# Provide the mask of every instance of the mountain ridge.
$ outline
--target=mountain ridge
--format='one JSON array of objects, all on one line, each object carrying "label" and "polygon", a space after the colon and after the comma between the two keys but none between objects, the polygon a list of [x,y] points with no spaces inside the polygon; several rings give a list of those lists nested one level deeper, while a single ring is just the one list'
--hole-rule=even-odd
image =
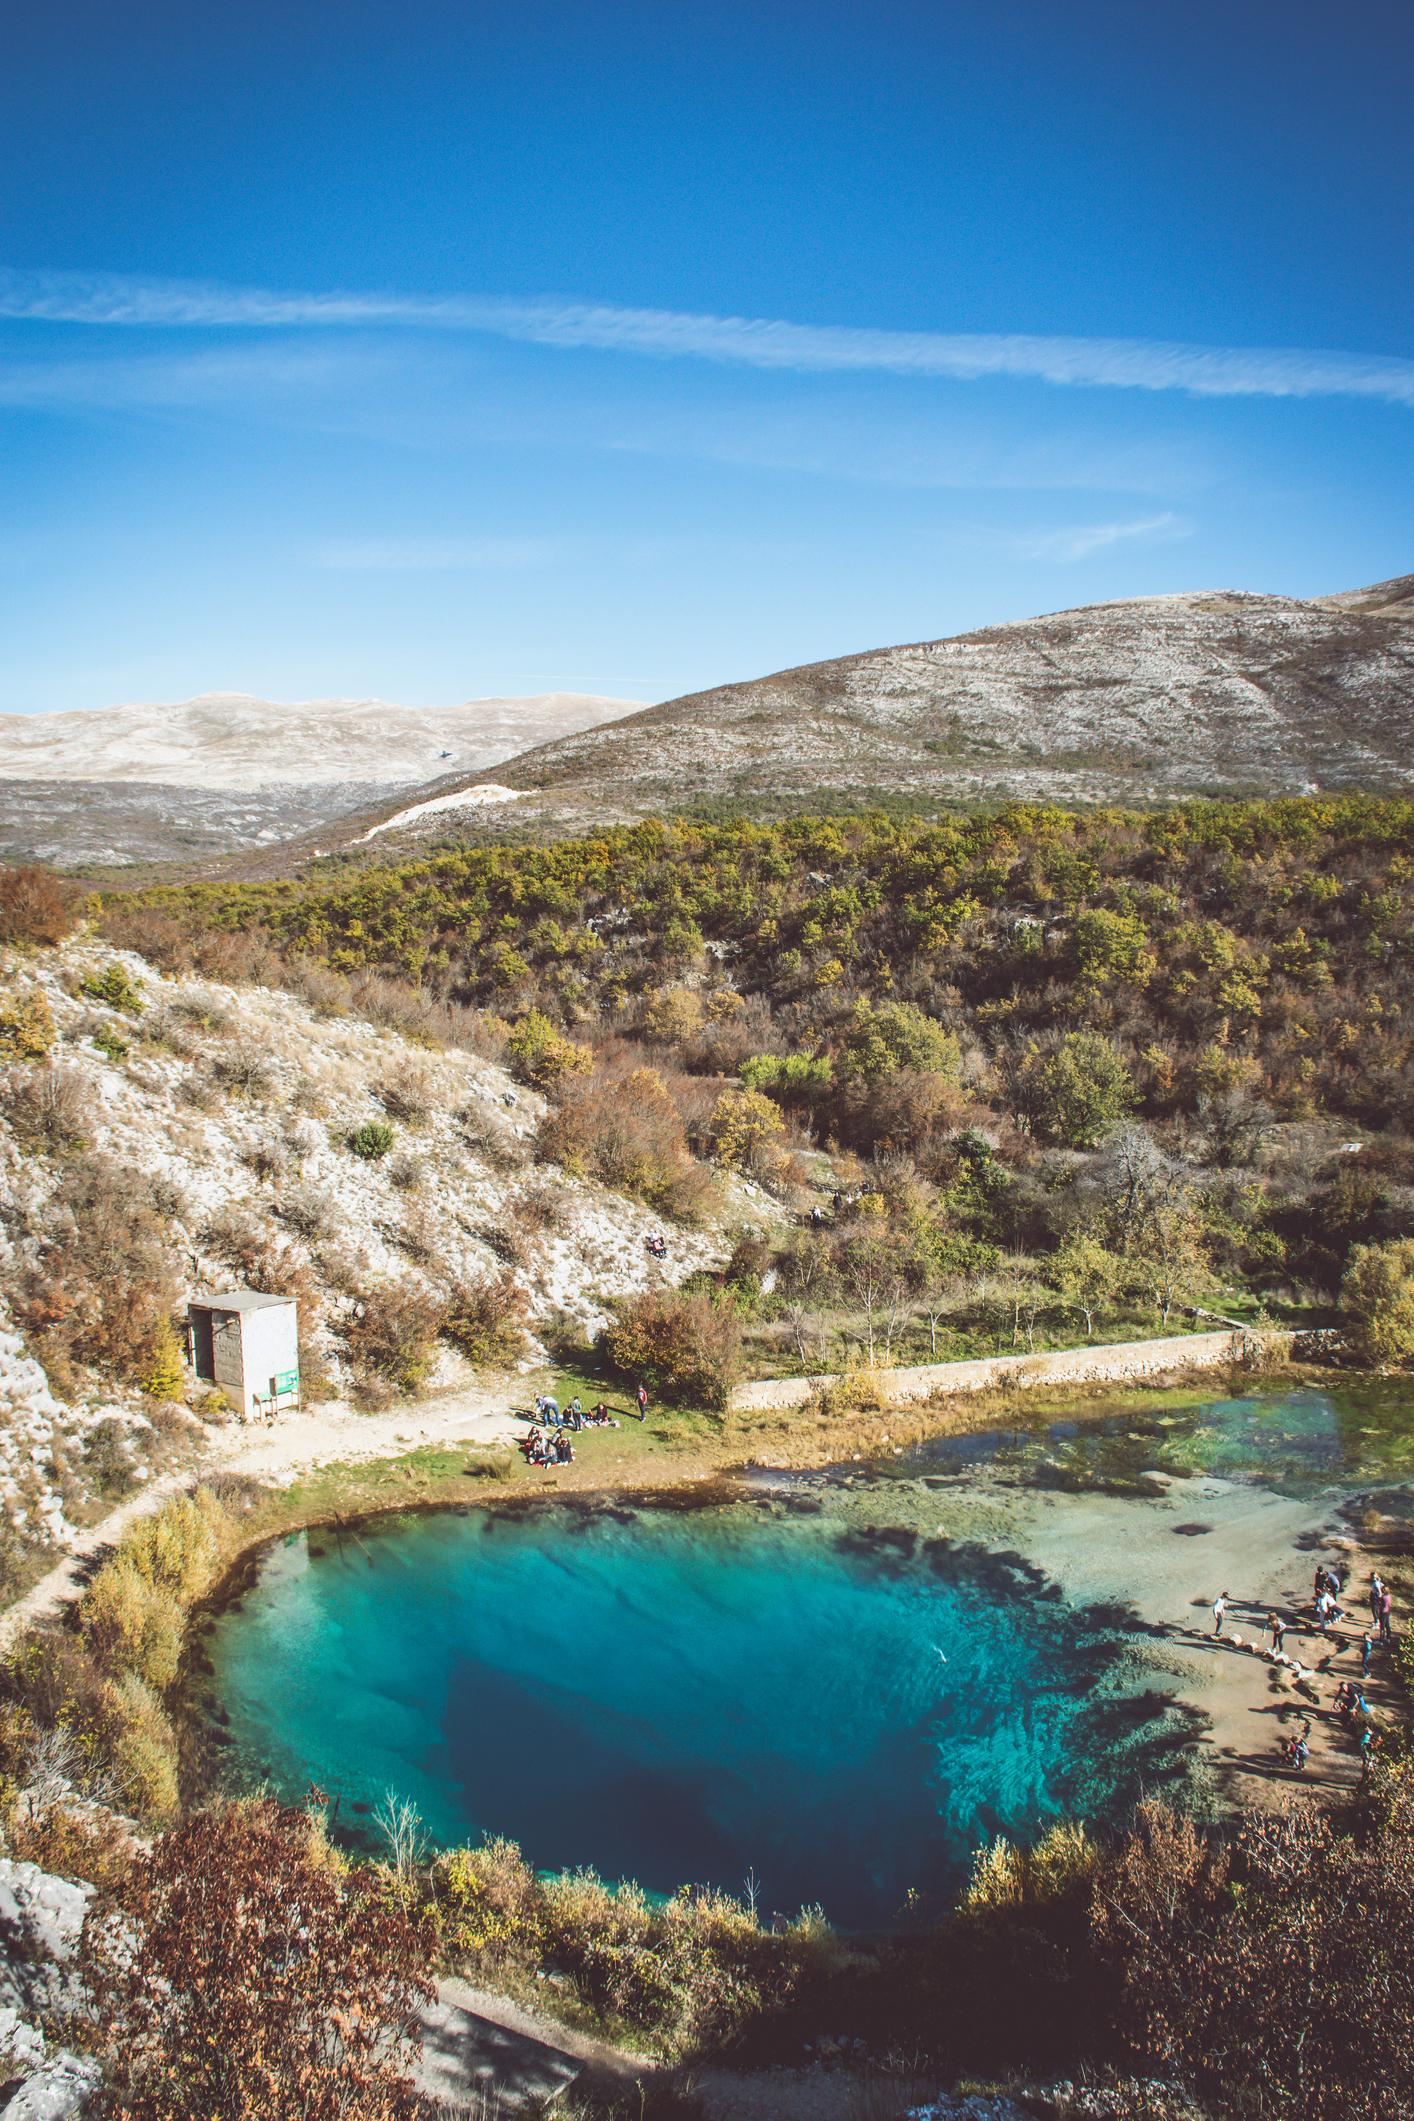
[{"label": "mountain ridge", "polygon": [[69,865],[115,865],[193,859],[276,845],[429,784],[452,769],[478,774],[537,741],[616,714],[635,703],[578,693],[480,699],[449,708],[409,709],[371,698],[278,703],[239,693],[208,693],[171,705],[136,704],[42,715],[0,715],[0,859],[43,859]]},{"label": "mountain ridge", "polygon": [[[565,831],[714,802],[778,807],[817,795],[954,804],[1018,798],[1143,804],[1198,795],[1304,793],[1343,788],[1414,792],[1414,577],[1311,600],[1224,589],[1118,600],[799,666],[671,700],[530,749],[498,766],[495,778],[519,798],[473,815],[476,834]],[[445,795],[476,783],[450,776],[436,790]],[[425,826],[447,836],[445,811]]]},{"label": "mountain ridge", "polygon": [[[470,772],[505,755],[506,743],[547,741],[572,726],[620,716],[638,703],[589,694],[558,692],[523,697],[489,696],[442,708],[404,708],[378,698],[324,698],[281,703],[240,692],[208,692],[175,703],[125,703],[109,708],[34,714],[0,714],[0,778],[114,780],[153,784],[200,785],[194,769],[219,763],[231,788],[364,780],[384,785],[413,784],[433,777],[440,748],[462,752],[457,765]],[[283,757],[268,750],[273,738],[285,745]]]}]

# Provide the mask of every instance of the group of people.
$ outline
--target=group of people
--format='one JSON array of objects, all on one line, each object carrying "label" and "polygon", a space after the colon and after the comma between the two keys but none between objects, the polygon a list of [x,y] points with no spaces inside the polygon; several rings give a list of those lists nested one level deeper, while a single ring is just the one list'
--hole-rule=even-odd
[{"label": "group of people", "polygon": [[[573,1463],[575,1454],[569,1434],[595,1428],[619,1427],[620,1423],[603,1398],[587,1411],[577,1393],[563,1410],[554,1394],[540,1393],[535,1397],[532,1424],[526,1435],[520,1439],[520,1447],[529,1465],[546,1467]],[[638,1419],[646,1420],[649,1397],[646,1387],[641,1382],[637,1389]]]},{"label": "group of people", "polygon": [[549,1394],[540,1394],[535,1398],[534,1411],[537,1422],[543,1422],[549,1427],[579,1431],[593,1427],[619,1427],[619,1421],[611,1415],[607,1403],[602,1399],[590,1410],[586,1412],[578,1393],[563,1411],[556,1398]]},{"label": "group of people", "polygon": [[567,1432],[562,1428],[553,1435],[534,1426],[519,1444],[528,1462],[531,1466],[544,1467],[573,1463],[575,1454],[573,1445]]},{"label": "group of people", "polygon": [[[1372,1625],[1351,1648],[1360,1658],[1359,1679],[1341,1677],[1331,1705],[1343,1729],[1357,1737],[1364,1774],[1381,1742],[1366,1692],[1377,1641],[1388,1645],[1392,1640],[1392,1593],[1377,1571],[1369,1588],[1369,1608]],[[1318,1668],[1308,1665],[1284,1647],[1289,1622],[1275,1609],[1267,1615],[1268,1644],[1260,1653],[1269,1664],[1283,1668],[1298,1694],[1315,1708],[1321,1706],[1317,1678],[1329,1668],[1331,1656],[1323,1658]],[[1347,1585],[1338,1567],[1324,1561],[1315,1568],[1310,1614],[1322,1637],[1329,1640],[1332,1628],[1349,1617],[1342,1601]],[[1279,1752],[1284,1765],[1299,1775],[1304,1772],[1309,1758],[1312,1717],[1305,1713],[1295,1734],[1280,1741]],[[1212,1603],[1214,1637],[1225,1637],[1230,1592],[1221,1591]],[[1241,1634],[1226,1636],[1238,1647],[1247,1647]]]}]

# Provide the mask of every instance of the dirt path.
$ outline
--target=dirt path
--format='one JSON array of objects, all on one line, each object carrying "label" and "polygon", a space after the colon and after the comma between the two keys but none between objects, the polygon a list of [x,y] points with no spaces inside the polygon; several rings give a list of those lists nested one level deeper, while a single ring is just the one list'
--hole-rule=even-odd
[{"label": "dirt path", "polygon": [[210,1445],[193,1465],[158,1478],[78,1536],[64,1558],[0,1616],[0,1654],[26,1631],[59,1611],[80,1593],[95,1557],[114,1546],[137,1518],[151,1511],[196,1479],[227,1471],[279,1485],[324,1465],[386,1459],[430,1445],[461,1443],[487,1448],[508,1442],[518,1433],[511,1409],[528,1396],[525,1387],[512,1379],[491,1386],[466,1390],[380,1415],[366,1415],[338,1403],[281,1419],[278,1427],[235,1425],[211,1432]]}]

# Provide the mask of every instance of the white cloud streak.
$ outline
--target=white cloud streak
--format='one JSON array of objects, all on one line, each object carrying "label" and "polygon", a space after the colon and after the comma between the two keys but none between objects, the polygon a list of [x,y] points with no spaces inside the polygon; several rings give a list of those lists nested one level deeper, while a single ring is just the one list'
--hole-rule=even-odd
[{"label": "white cloud streak", "polygon": [[1119,544],[1148,541],[1167,541],[1192,535],[1193,525],[1170,511],[1144,518],[1095,524],[1066,526],[1032,534],[1019,534],[1010,541],[1018,555],[1037,560],[1070,563],[1082,561]]},{"label": "white cloud streak", "polygon": [[1009,334],[947,334],[830,326],[575,303],[367,293],[308,294],[107,276],[0,272],[0,318],[52,324],[189,329],[405,328],[480,333],[523,343],[670,359],[685,358],[796,373],[869,373],[957,381],[1011,378],[1062,386],[1170,391],[1205,397],[1355,397],[1414,407],[1414,360],[1326,351],[1228,348],[1160,341]]}]

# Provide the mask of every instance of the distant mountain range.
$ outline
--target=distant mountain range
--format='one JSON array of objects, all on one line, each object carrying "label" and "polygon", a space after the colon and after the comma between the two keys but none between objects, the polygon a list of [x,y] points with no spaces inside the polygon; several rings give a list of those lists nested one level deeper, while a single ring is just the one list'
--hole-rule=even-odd
[{"label": "distant mountain range", "polygon": [[446,708],[408,709],[377,700],[327,699],[283,704],[239,694],[209,694],[171,705],[130,704],[104,710],[0,716],[0,854],[34,854],[65,861],[146,860],[277,842],[447,773],[475,774],[515,753],[631,710],[632,702],[571,693],[481,699]]},{"label": "distant mountain range", "polygon": [[[1011,797],[1138,804],[1204,794],[1292,793],[1343,788],[1414,792],[1414,575],[1314,601],[1236,592],[1173,595],[1102,604],[925,643],[862,653],[684,697],[538,747],[498,767],[495,778],[519,798],[466,814],[473,831],[566,830],[711,802],[777,810],[819,800],[898,798],[929,804],[973,803]],[[404,828],[448,836],[445,812]]]},{"label": "distant mountain range", "polygon": [[97,715],[0,717],[0,855],[29,850],[70,862],[172,858],[259,849],[258,868],[287,868],[317,852],[356,847],[383,858],[416,843],[559,833],[709,804],[762,813],[894,800],[926,808],[1015,798],[1144,804],[1204,794],[1280,794],[1349,788],[1414,793],[1414,575],[1312,601],[1223,590],[1104,603],[948,638],[807,665],[623,714],[626,703],[568,694],[418,713],[373,702],[326,701],[288,707],[221,694],[170,708],[124,708]]}]

